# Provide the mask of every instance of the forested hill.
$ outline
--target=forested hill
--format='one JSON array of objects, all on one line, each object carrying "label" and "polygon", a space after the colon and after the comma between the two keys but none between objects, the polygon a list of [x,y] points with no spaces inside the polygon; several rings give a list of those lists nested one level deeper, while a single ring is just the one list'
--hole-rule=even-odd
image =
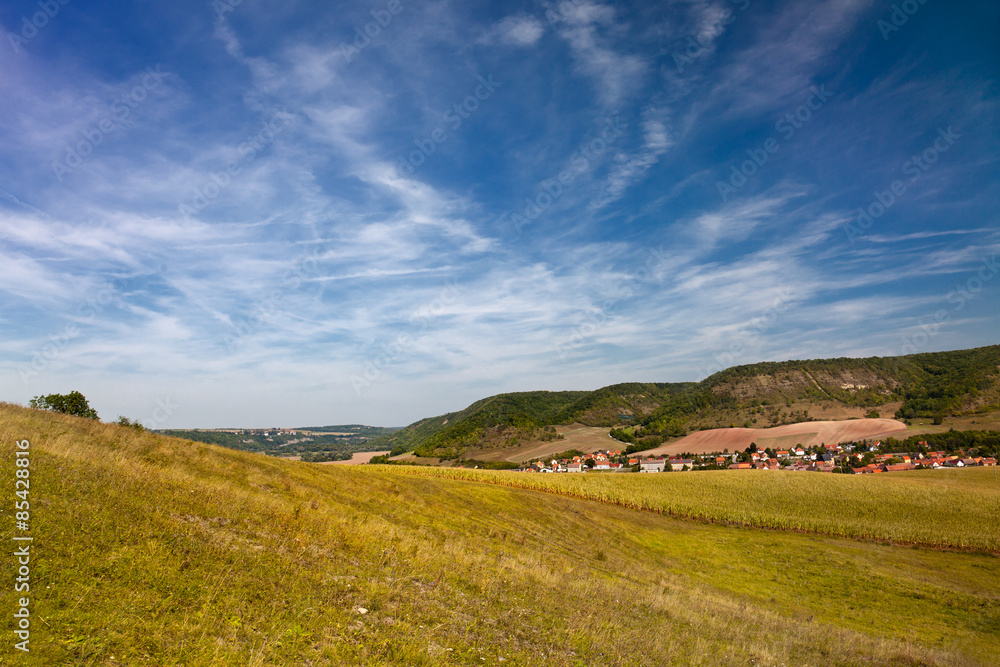
[{"label": "forested hill", "polygon": [[858,411],[877,410],[902,419],[929,418],[1000,410],[1000,344],[976,349],[892,357],[848,358],[770,362],[732,367],[696,383],[623,383],[591,391],[504,393],[477,401],[464,410],[420,421],[377,441],[397,454],[412,451],[419,455],[454,458],[474,447],[507,447],[530,439],[546,438],[545,426],[577,422],[593,426],[642,425],[644,435],[679,436],[698,429],[731,426],[761,427],[816,418],[815,411],[848,408]]},{"label": "forested hill", "polygon": [[712,375],[683,394],[673,397],[645,418],[642,423],[651,430],[731,425],[726,420],[737,424],[763,416],[764,426],[784,422],[792,413],[780,411],[782,405],[787,409],[798,408],[801,417],[809,404],[818,407],[834,405],[859,408],[879,408],[891,404],[899,404],[892,416],[903,419],[943,417],[978,410],[985,412],[1000,410],[1000,349],[1000,345],[966,350],[918,354],[898,357],[845,358],[761,363],[734,367]]}]

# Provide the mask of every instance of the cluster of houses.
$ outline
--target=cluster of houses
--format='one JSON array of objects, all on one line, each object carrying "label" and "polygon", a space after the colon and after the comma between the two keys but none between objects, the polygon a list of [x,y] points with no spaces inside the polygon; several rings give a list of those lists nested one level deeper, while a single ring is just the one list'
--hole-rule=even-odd
[{"label": "cluster of houses", "polygon": [[[957,454],[948,455],[942,451],[913,454],[907,453],[877,453],[882,443],[878,441],[859,445],[828,445],[808,451],[799,446],[792,449],[766,453],[762,451],[684,458],[679,456],[667,457],[626,457],[621,451],[601,450],[588,455],[575,456],[569,459],[538,461],[522,469],[526,472],[565,473],[595,471],[628,472],[635,471],[646,473],[692,470],[696,468],[715,468],[833,472],[838,469],[857,474],[869,474],[925,468],[996,466],[996,459],[991,457],[973,457],[960,450]],[[871,463],[860,465],[869,453]]]},{"label": "cluster of houses", "polygon": [[[626,458],[620,450],[600,450],[591,454],[575,456],[569,459],[542,461],[536,462],[521,470],[527,472],[540,472],[544,473],[563,472],[586,472],[590,470],[598,471],[631,472],[638,466],[638,472],[655,472],[691,470],[703,464],[690,458],[674,457],[654,457],[643,459],[636,457]],[[587,465],[588,460],[594,463],[592,467]]]},{"label": "cluster of houses", "polygon": [[[855,474],[863,474],[902,471],[920,468],[930,468],[937,469],[947,467],[954,467],[959,468],[980,466],[995,467],[997,462],[995,458],[989,457],[968,457],[961,451],[956,455],[947,456],[944,452],[939,451],[913,456],[903,453],[877,455],[874,463],[851,469]],[[897,463],[888,463],[894,459],[899,459]]]},{"label": "cluster of houses", "polygon": [[606,471],[629,471],[619,460],[623,454],[620,450],[600,450],[588,455],[579,455],[566,459],[552,459],[548,461],[538,461],[522,469],[526,472],[540,472],[544,473],[563,472],[585,472],[591,469],[586,465],[587,461],[593,461],[593,470]]},{"label": "cluster of houses", "polygon": [[251,435],[268,437],[272,437],[281,434],[297,434],[297,430],[289,428],[281,428],[275,427],[268,429],[206,429],[211,431],[228,433],[236,435]]}]

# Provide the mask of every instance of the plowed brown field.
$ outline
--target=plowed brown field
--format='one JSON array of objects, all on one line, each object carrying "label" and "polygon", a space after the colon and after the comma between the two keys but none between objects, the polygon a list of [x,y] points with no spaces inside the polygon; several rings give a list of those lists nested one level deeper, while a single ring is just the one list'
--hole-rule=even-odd
[{"label": "plowed brown field", "polygon": [[857,419],[841,421],[813,421],[762,429],[734,428],[715,429],[696,432],[677,441],[643,452],[643,456],[689,452],[695,454],[729,451],[742,451],[755,442],[759,448],[785,449],[800,445],[807,447],[824,444],[833,444],[887,436],[906,431],[906,424],[893,419]]}]

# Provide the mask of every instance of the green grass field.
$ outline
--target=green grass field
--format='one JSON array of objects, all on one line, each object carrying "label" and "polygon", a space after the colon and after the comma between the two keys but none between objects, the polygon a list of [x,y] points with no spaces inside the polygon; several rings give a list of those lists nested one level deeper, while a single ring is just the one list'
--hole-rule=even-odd
[{"label": "green grass field", "polygon": [[[0,487],[9,489],[2,505],[5,535],[13,534],[14,441],[31,440],[32,624],[31,654],[15,653],[10,633],[0,648],[0,665],[45,665],[988,665],[1000,651],[1000,569],[995,555],[896,546],[834,537],[703,523],[552,493],[410,473],[408,468],[323,466],[284,461],[0,404]],[[946,500],[956,485],[943,476],[913,487]],[[3,614],[15,607],[9,584],[0,596]],[[798,514],[827,512],[818,502]],[[978,479],[972,488],[988,494],[987,483]],[[924,519],[937,525],[945,511]],[[13,558],[1,560],[13,573]]]},{"label": "green grass field", "polygon": [[401,474],[444,477],[544,491],[681,517],[741,526],[798,531],[841,537],[879,540],[898,544],[930,546],[1000,553],[1000,483],[995,482],[992,468],[913,471],[864,476],[775,471],[713,471],[655,475],[589,474],[536,474],[449,468],[399,467]]}]

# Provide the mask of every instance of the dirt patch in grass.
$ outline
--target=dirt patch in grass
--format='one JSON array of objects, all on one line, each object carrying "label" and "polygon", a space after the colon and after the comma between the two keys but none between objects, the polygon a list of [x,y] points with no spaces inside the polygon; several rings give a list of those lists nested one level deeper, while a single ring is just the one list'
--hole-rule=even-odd
[{"label": "dirt patch in grass", "polygon": [[443,462],[439,458],[427,457],[421,457],[417,456],[412,453],[405,453],[407,454],[398,455],[390,458],[391,461],[397,461],[422,465],[439,465]]},{"label": "dirt patch in grass", "polygon": [[387,455],[390,451],[377,451],[373,452],[354,452],[351,459],[338,461],[322,462],[321,465],[360,465],[369,463],[373,457],[378,456]]}]

